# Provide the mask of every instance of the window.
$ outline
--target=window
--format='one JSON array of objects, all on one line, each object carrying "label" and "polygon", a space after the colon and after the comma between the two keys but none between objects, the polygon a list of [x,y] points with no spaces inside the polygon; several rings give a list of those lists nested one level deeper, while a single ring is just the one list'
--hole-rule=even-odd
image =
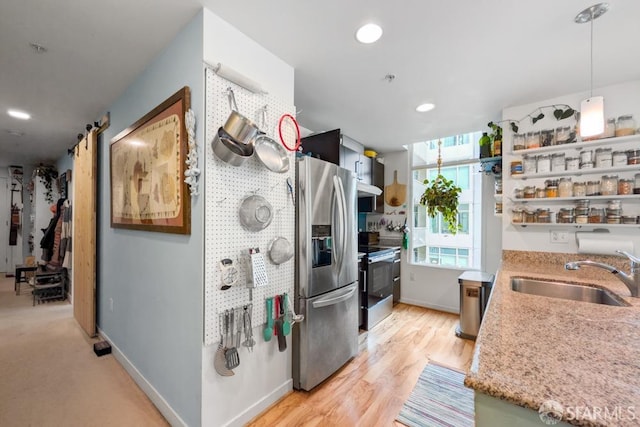
[{"label": "window", "polygon": [[462,228],[454,235],[450,234],[446,223],[440,214],[434,218],[428,218],[425,207],[418,203],[425,188],[424,179],[432,180],[437,176],[438,140],[434,140],[413,144],[410,149],[412,172],[412,211],[413,215],[411,241],[412,263],[451,268],[480,268],[480,253],[482,176],[478,159],[478,142],[481,132],[466,134],[443,138],[441,148],[442,158],[441,175],[454,181],[462,190],[459,201],[458,223]]}]

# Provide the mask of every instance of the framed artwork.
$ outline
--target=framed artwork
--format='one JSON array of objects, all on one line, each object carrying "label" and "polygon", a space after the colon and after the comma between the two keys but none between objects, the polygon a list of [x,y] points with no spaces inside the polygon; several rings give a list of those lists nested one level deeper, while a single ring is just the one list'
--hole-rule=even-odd
[{"label": "framed artwork", "polygon": [[184,182],[185,161],[187,150],[187,135],[185,125],[185,113],[190,107],[190,89],[185,86],[135,123],[112,139],[110,147],[111,205],[111,227],[181,234],[190,234],[191,202],[187,186]]}]

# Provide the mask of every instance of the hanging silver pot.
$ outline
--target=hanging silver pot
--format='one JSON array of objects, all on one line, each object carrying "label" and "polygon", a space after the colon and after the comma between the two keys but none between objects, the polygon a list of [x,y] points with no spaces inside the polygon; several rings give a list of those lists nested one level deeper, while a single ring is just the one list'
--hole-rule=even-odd
[{"label": "hanging silver pot", "polygon": [[233,166],[241,166],[247,159],[253,155],[254,147],[252,144],[242,144],[234,140],[223,128],[219,128],[212,141],[212,148],[215,155],[223,161]]},{"label": "hanging silver pot", "polygon": [[238,110],[234,94],[232,89],[228,88],[227,92],[231,112],[227,120],[223,126],[224,131],[230,135],[233,140],[243,144],[252,144],[254,139],[259,131],[258,127],[250,120],[239,113]]}]

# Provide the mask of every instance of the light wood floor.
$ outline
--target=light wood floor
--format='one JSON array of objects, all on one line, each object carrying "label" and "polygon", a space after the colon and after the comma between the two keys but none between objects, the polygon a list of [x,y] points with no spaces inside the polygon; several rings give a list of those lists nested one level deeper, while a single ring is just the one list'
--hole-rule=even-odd
[{"label": "light wood floor", "polygon": [[471,362],[474,342],[455,337],[455,329],[459,316],[404,304],[395,306],[392,314],[363,337],[360,354],[325,382],[310,392],[293,391],[248,425],[253,426],[384,426],[402,425],[393,421],[413,388],[420,374],[429,360],[463,371],[467,370]]}]

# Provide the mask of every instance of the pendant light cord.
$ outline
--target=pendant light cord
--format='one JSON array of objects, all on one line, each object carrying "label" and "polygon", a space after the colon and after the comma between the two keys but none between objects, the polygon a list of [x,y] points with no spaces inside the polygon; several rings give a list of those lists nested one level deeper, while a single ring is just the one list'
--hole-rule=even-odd
[{"label": "pendant light cord", "polygon": [[590,98],[593,97],[593,31],[594,11],[592,7],[591,9],[590,32]]}]

